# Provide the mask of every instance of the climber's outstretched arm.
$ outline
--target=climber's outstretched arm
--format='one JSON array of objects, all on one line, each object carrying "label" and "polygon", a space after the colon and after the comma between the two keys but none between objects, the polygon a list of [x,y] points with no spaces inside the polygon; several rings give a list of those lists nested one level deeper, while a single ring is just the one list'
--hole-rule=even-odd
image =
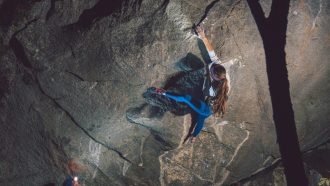
[{"label": "climber's outstretched arm", "polygon": [[212,45],[208,39],[207,38],[205,34],[204,28],[203,27],[199,25],[199,26],[196,27],[196,31],[198,34],[198,35],[203,42],[208,52],[214,51],[214,49]]},{"label": "climber's outstretched arm", "polygon": [[196,27],[196,31],[199,37],[203,42],[208,52],[210,58],[212,62],[219,63],[220,65],[221,61],[216,54],[215,55],[214,49],[211,43],[207,38],[205,34],[204,28],[200,25]]}]

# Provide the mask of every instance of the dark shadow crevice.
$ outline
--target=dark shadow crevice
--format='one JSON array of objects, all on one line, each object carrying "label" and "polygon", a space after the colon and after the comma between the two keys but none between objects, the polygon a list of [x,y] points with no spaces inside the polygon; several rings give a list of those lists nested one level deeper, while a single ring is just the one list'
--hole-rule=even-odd
[{"label": "dark shadow crevice", "polygon": [[209,12],[214,6],[216,3],[220,2],[220,0],[215,0],[213,1],[206,7],[203,15],[200,20],[197,24],[198,25],[202,23],[207,16]]},{"label": "dark shadow crevice", "polygon": [[81,81],[85,81],[85,79],[79,75],[73,72],[66,70],[65,72],[69,73],[70,74],[76,78]]},{"label": "dark shadow crevice", "polygon": [[57,1],[61,1],[59,0],[51,0],[51,5],[46,15],[46,21],[48,21],[51,16],[55,13],[55,4]]},{"label": "dark shadow crevice", "polygon": [[9,27],[13,22],[19,19],[25,15],[28,10],[32,7],[35,2],[39,2],[42,0],[4,0],[0,6],[0,25],[5,27]]},{"label": "dark shadow crevice", "polygon": [[0,25],[9,26],[14,19],[16,12],[19,7],[24,5],[25,4],[23,0],[6,0],[1,4],[0,11]]},{"label": "dark shadow crevice", "polygon": [[33,69],[33,66],[29,60],[25,52],[24,46],[22,44],[15,36],[24,30],[31,24],[37,21],[39,19],[33,19],[25,24],[25,26],[14,33],[9,41],[9,45],[12,50],[14,53],[18,61],[19,62],[23,64],[26,68]]},{"label": "dark shadow crevice", "polygon": [[171,0],[164,0],[161,6],[160,5],[160,9],[166,10],[167,7],[170,1]]},{"label": "dark shadow crevice", "polygon": [[31,64],[26,55],[24,49],[23,45],[20,42],[15,36],[14,36],[10,39],[9,44],[13,51],[15,55],[19,62],[21,62],[25,67],[30,69],[33,68],[32,64]]},{"label": "dark shadow crevice", "polygon": [[96,5],[89,9],[83,11],[83,12],[79,17],[78,21],[76,24],[83,27],[87,27],[91,25],[94,21],[99,19],[110,15],[116,11],[120,10],[122,5],[122,1],[120,0],[115,0],[111,1],[107,0],[100,0]]},{"label": "dark shadow crevice", "polygon": [[78,21],[68,26],[70,28],[76,28],[74,27],[82,28],[88,28],[95,22],[105,17],[107,17],[114,14],[115,13],[119,13],[122,11],[123,7],[130,7],[134,10],[132,11],[137,11],[139,10],[143,0],[135,0],[131,1],[127,0],[121,1],[123,0],[100,0],[99,2],[95,4],[92,8],[84,10],[83,12],[79,17]]}]

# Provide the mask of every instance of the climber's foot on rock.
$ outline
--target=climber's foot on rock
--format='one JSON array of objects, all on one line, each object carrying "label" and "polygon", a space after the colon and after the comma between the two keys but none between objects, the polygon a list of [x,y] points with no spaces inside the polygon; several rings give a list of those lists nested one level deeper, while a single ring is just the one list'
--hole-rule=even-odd
[{"label": "climber's foot on rock", "polygon": [[165,95],[165,91],[166,92],[164,89],[160,88],[156,88],[156,90],[155,90],[157,94],[164,95]]},{"label": "climber's foot on rock", "polygon": [[163,89],[161,88],[151,87],[147,89],[147,91],[143,94],[143,98],[144,96],[146,102],[151,105],[154,106],[158,107],[165,111],[175,110],[175,103],[171,100],[165,96],[164,96],[166,91]]}]

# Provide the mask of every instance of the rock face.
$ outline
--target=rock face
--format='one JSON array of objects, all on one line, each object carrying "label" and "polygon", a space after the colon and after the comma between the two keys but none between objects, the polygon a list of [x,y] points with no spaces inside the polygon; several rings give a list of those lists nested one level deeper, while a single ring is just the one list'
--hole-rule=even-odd
[{"label": "rock face", "polygon": [[[1,0],[0,5],[0,146],[0,185],[43,185],[49,183],[61,184],[70,173],[66,162],[71,158],[79,159],[87,169],[78,174],[83,185],[229,185],[240,181],[270,166],[280,158],[273,121],[262,41],[246,1],[166,0],[162,1],[142,0],[111,1],[101,0],[60,1],[56,0]],[[288,17],[286,56],[291,95],[301,150],[306,152],[330,139],[329,57],[330,3],[324,0],[310,1],[292,1]],[[168,111],[151,104],[156,99],[145,94],[149,87],[162,87],[181,94],[198,92],[202,84],[204,64],[209,61],[204,46],[192,32],[192,25],[202,21],[218,55],[222,60],[230,76],[231,86],[228,112],[223,119],[210,117],[195,144],[183,143],[194,117],[186,106],[173,103],[177,110]],[[285,184],[282,167],[277,167],[270,175],[274,177],[270,182],[275,185]],[[271,0],[260,2],[267,16],[271,9]],[[262,185],[266,179],[257,179],[247,183],[251,185]],[[310,154],[305,161],[314,165]],[[330,152],[323,149],[317,155]]]}]

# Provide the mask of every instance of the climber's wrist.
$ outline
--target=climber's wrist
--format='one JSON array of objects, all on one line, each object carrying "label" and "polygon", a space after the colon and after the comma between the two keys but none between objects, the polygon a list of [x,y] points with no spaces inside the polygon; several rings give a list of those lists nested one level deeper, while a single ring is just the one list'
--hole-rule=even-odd
[{"label": "climber's wrist", "polygon": [[202,41],[207,41],[208,40],[206,36],[201,37],[200,35],[200,39],[204,40]]}]

